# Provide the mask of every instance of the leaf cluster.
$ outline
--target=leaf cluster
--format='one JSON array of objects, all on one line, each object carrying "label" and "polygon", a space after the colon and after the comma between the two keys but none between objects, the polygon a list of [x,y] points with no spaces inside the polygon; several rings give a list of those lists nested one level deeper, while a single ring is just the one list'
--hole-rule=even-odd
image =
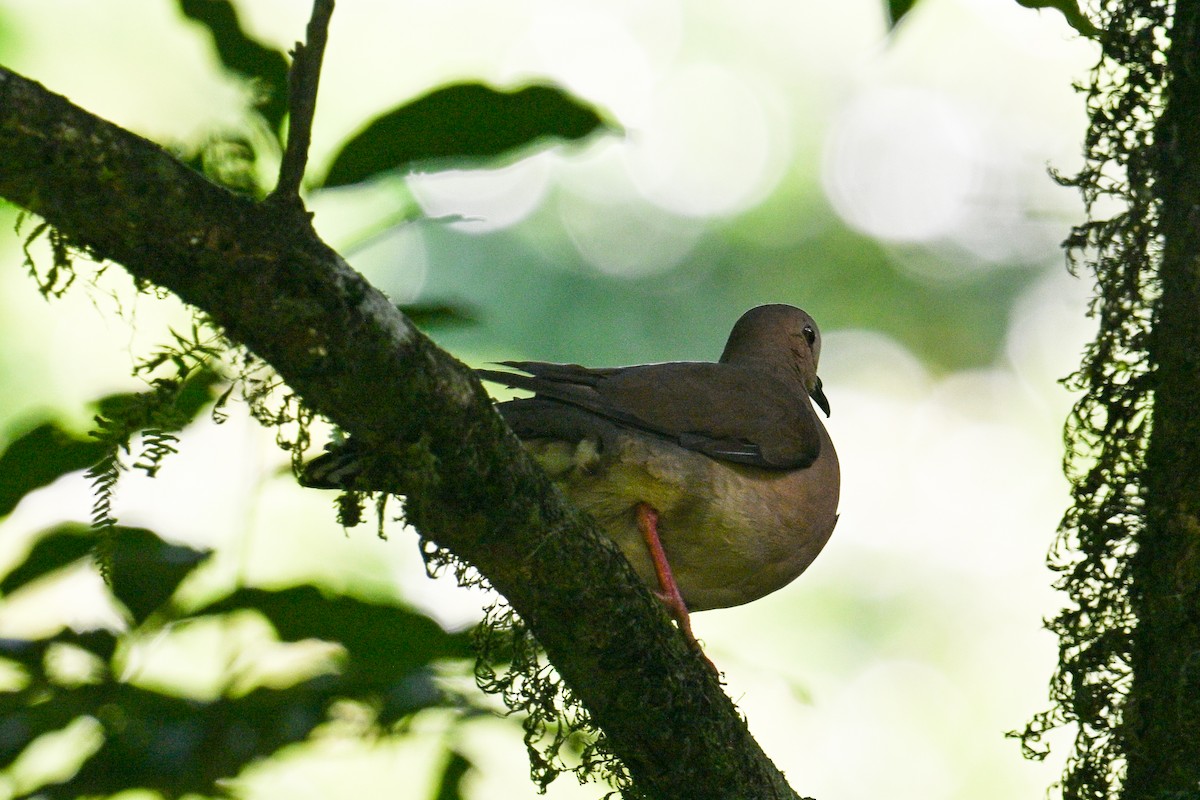
[{"label": "leaf cluster", "polygon": [[[500,90],[474,81],[440,87],[376,116],[339,146],[325,175],[313,188],[337,188],[363,183],[391,174],[406,174],[416,170],[482,167],[515,161],[557,142],[583,140],[599,130],[613,127],[595,109],[555,86],[538,84]],[[214,137],[184,159],[212,179],[232,190],[260,198],[266,194],[254,171],[265,146],[275,158],[284,148],[287,114],[288,59],[285,54],[250,36],[242,27],[230,0],[177,0],[183,15],[203,28],[212,41],[216,54],[227,71],[248,83],[252,92],[251,115],[258,120],[254,128],[271,132],[267,138],[243,133]]]}]

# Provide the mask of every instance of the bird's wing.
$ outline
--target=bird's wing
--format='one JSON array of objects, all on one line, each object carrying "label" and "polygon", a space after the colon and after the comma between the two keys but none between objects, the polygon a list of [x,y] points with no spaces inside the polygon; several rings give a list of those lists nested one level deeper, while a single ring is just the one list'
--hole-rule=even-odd
[{"label": "bird's wing", "polygon": [[[718,459],[776,469],[795,469],[808,466],[818,457],[821,445],[819,422],[801,385],[792,386],[770,374],[732,364],[684,362],[601,369],[536,362],[506,362],[510,366],[531,374],[525,375],[481,369],[480,376],[512,387],[532,391],[539,397],[575,406],[620,425],[664,436],[685,447]],[[553,437],[554,404],[522,407],[521,436],[534,439],[540,417],[549,437]]]}]

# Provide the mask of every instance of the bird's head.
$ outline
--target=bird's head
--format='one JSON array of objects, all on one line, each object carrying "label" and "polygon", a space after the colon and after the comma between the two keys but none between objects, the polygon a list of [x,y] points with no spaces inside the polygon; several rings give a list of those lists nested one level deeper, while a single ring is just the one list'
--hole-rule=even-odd
[{"label": "bird's head", "polygon": [[724,363],[753,363],[772,372],[789,381],[798,381],[809,396],[829,417],[830,406],[823,392],[817,369],[821,347],[821,336],[815,321],[803,310],[787,304],[769,304],[755,307],[744,313],[733,327],[720,361]]}]

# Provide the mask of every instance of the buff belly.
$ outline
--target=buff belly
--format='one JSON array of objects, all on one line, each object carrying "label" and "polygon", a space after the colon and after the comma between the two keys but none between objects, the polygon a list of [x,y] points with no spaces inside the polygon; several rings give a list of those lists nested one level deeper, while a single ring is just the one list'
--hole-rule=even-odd
[{"label": "buff belly", "polygon": [[732,606],[750,602],[786,586],[808,567],[829,539],[837,520],[839,469],[834,447],[822,427],[822,453],[810,467],[791,471],[770,470],[715,460],[653,436],[627,432],[601,441],[590,437],[576,443],[548,440],[528,440],[524,443],[570,499],[594,518],[619,546],[641,579],[654,588],[659,587],[648,551],[636,524],[636,506],[645,501],[659,513],[659,534],[678,585],[689,608],[694,611]]}]

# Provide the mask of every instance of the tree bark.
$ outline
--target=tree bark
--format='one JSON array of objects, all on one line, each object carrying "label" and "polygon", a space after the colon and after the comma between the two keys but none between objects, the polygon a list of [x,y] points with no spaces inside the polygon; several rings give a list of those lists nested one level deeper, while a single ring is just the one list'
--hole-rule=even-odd
[{"label": "tree bark", "polygon": [[374,448],[401,457],[407,520],[426,537],[470,562],[502,593],[533,631],[571,690],[584,702],[643,795],[654,798],[796,798],[780,773],[749,734],[747,726],[710,671],[689,649],[617,550],[586,518],[566,504],[508,431],[470,369],[436,347],[314,233],[303,210],[238,198],[192,172],[156,145],[84,111],[33,82],[0,67],[0,196],[42,217],[76,245],[125,267],[136,279],[164,287],[212,318],[232,340],[242,343],[272,366],[309,407]]},{"label": "tree bark", "polygon": [[1200,133],[1200,4],[1177,3],[1167,64],[1170,70],[1163,113],[1155,130],[1157,165],[1155,192],[1158,199],[1161,239],[1160,293],[1153,321],[1148,353],[1154,370],[1154,402],[1145,473],[1146,528],[1138,537],[1138,547],[1131,563],[1133,585],[1132,602],[1137,618],[1132,651],[1133,682],[1125,715],[1128,769],[1123,798],[1194,797],[1200,790],[1200,481],[1200,413],[1196,410],[1200,376]]}]

